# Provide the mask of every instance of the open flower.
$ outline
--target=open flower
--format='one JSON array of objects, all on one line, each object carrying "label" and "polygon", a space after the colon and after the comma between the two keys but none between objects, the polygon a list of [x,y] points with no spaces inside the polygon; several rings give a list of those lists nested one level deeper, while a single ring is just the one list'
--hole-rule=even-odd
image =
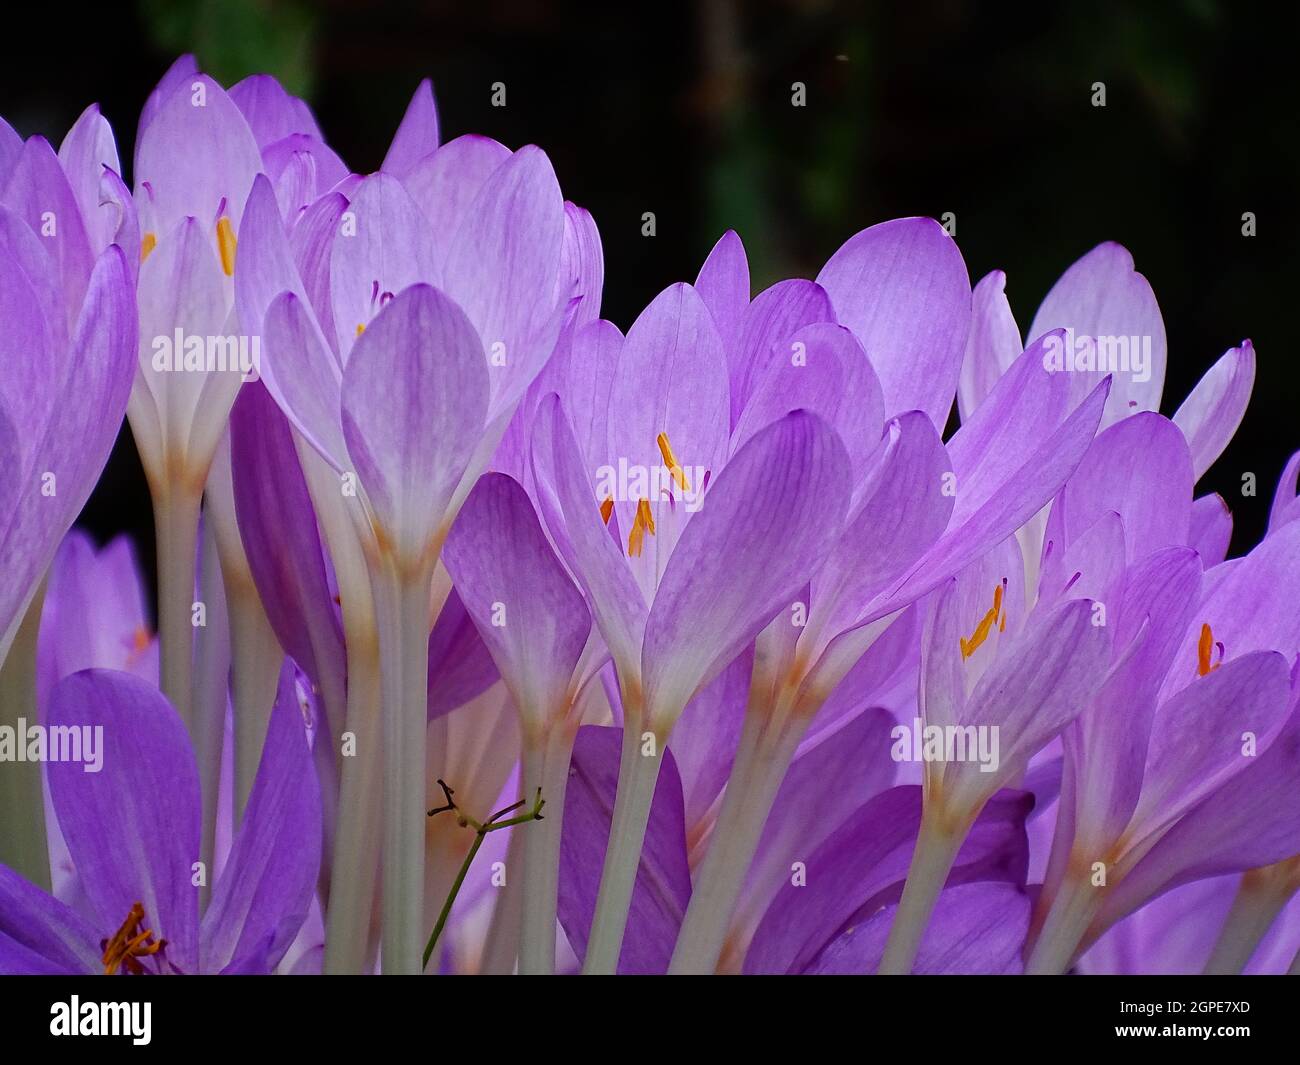
[{"label": "open flower", "polygon": [[[704,468],[711,482],[701,508],[693,516],[676,496],[624,501],[624,513],[632,511],[626,549],[603,524],[601,503],[592,476],[583,468],[582,453],[556,398],[541,409],[534,469],[555,495],[547,519],[580,581],[618,669],[625,742],[618,802],[606,861],[607,895],[597,915],[585,966],[593,972],[615,965],[635,876],[634,856],[639,850],[663,746],[689,701],[733,660],[808,579],[814,565],[837,533],[849,476],[848,456],[835,433],[818,416],[796,410],[754,435],[718,472],[716,465]],[[713,392],[718,408],[694,413],[688,407],[658,406],[684,422],[662,428],[664,414],[637,418],[645,434],[663,440],[675,428],[679,439],[696,439],[696,431],[714,434],[718,450],[701,452],[717,465],[725,445],[713,419],[725,417],[726,391]],[[643,355],[660,388],[693,387],[695,377],[685,362],[676,369],[664,355],[652,341]],[[629,359],[628,380],[635,380],[636,361]],[[712,373],[707,363],[698,363],[698,373]]]},{"label": "open flower", "polygon": [[1187,568],[1186,552],[1160,552],[1128,575],[1116,634],[1123,653],[1066,744],[1069,801],[1062,804],[1047,879],[1037,915],[1031,969],[1059,971],[1115,922],[1156,895],[1200,875],[1248,869],[1281,861],[1300,851],[1294,805],[1284,798],[1295,785],[1294,649],[1300,642],[1293,613],[1281,605],[1296,594],[1298,528],[1289,523],[1241,560],[1210,570],[1200,596],[1160,579],[1162,569]]},{"label": "open flower", "polygon": [[232,850],[206,911],[200,915],[199,896],[211,873],[199,860],[200,806],[198,773],[185,725],[154,687],[124,672],[90,670],[66,678],[53,693],[47,722],[56,727],[102,729],[102,771],[87,774],[76,761],[50,764],[50,788],[59,823],[85,892],[85,914],[52,898],[8,868],[0,866],[0,972],[141,974],[268,973],[275,969],[304,920],[313,893],[319,857],[319,799],[290,668],[285,671],[266,743],[261,769]]},{"label": "open flower", "polygon": [[[432,590],[442,545],[453,519],[500,443],[527,388],[549,359],[575,302],[571,242],[578,238],[544,153],[532,146],[513,153],[486,138],[467,138],[439,147],[431,95],[424,85],[414,99],[380,173],[346,182],[286,222],[268,179],[255,181],[240,232],[243,253],[235,288],[242,320],[263,323],[266,386],[304,443],[303,471],[334,562],[350,649],[379,641],[384,688],[382,715],[358,707],[348,723],[364,752],[362,778],[378,781],[379,719],[385,728],[383,785],[388,793],[385,966],[413,972],[418,966],[422,872],[423,746],[427,715],[428,641],[434,619],[449,595],[445,580]],[[352,809],[372,802],[365,786]]]},{"label": "open flower", "polygon": [[[1295,971],[1300,878],[1300,451],[1285,464],[1259,545],[1230,560],[1233,512],[1195,486],[1231,443],[1255,385],[1256,353],[1249,339],[1226,351],[1166,418],[1167,331],[1152,287],[1120,244],[1099,244],[1062,273],[1022,334],[998,270],[972,287],[957,241],[931,218],[895,218],[852,235],[811,279],[786,278],[755,294],[741,238],[724,233],[691,283],[667,286],[624,332],[600,317],[606,269],[594,219],[564,197],[547,153],[470,134],[443,143],[431,83],[418,85],[377,172],[355,175],[329,146],[308,106],[263,74],[224,88],[182,55],[143,105],[128,192],[112,127],[92,105],[58,146],[0,127],[0,748],[22,716],[82,741],[82,761],[30,755],[0,772],[0,972],[130,974],[422,971],[642,973],[1045,973],[1152,968]],[[159,574],[156,644],[129,546],[67,534],[104,464],[126,411],[153,499]],[[1197,907],[1194,933],[1158,944]]]},{"label": "open flower", "polygon": [[[1073,472],[1096,428],[1109,386],[1104,380],[1077,406],[1071,406],[1068,383],[1043,368],[1040,344],[1023,353],[979,410],[945,446],[935,425],[946,417],[960,356],[949,349],[963,345],[968,295],[964,269],[952,242],[932,220],[908,219],[873,227],[849,241],[822,271],[834,291],[835,307],[859,334],[874,336],[870,364],[889,407],[889,380],[900,396],[917,396],[924,409],[895,412],[879,435],[856,446],[855,478],[843,530],[813,569],[806,595],[791,597],[791,615],[779,617],[759,639],[746,723],[731,783],[719,815],[718,834],[735,842],[705,859],[699,874],[705,888],[694,895],[674,965],[677,971],[711,971],[723,949],[730,917],[764,820],[790,759],[815,717],[875,643],[916,602],[1011,534],[1043,506]],[[929,384],[913,394],[902,359],[934,360],[936,379],[951,383],[944,399]],[[897,289],[902,280],[943,294],[932,321],[918,321],[930,311]],[[916,337],[932,337],[945,354],[918,354]],[[868,356],[855,342],[838,362],[842,368]],[[767,360],[768,374],[789,375],[780,357]],[[837,396],[836,389],[803,385],[803,394]],[[808,373],[826,373],[835,363],[808,361]],[[835,421],[853,420],[854,404]],[[750,402],[761,402],[764,390],[757,388]],[[773,347],[784,354],[792,337]],[[906,262],[905,270],[881,266]]]}]

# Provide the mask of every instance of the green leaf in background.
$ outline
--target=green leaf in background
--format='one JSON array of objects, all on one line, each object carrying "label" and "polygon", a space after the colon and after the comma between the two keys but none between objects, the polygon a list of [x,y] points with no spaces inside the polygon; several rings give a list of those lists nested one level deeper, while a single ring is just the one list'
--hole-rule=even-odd
[{"label": "green leaf in background", "polygon": [[310,98],[315,81],[314,56],[315,16],[307,4],[261,0],[140,0],[139,11],[155,46],[170,53],[195,52],[202,69],[227,86],[252,73],[273,73],[292,94]]}]

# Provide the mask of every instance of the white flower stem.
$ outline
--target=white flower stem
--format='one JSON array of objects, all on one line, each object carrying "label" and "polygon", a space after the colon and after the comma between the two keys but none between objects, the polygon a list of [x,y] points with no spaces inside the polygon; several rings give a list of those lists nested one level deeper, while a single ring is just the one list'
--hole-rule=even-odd
[{"label": "white flower stem", "polygon": [[420,974],[422,967],[426,795],[425,768],[427,714],[428,650],[431,572],[399,573],[395,565],[380,562],[372,576],[380,649],[383,733],[384,811],[382,897],[383,929],[383,971],[387,974]]},{"label": "white flower stem", "polygon": [[199,568],[199,586],[208,605],[209,622],[194,643],[193,718],[189,726],[199,772],[201,801],[200,859],[210,874],[200,889],[200,909],[205,911],[211,895],[215,869],[215,843],[228,698],[231,656],[224,586],[221,579],[215,533],[212,526],[204,525]]},{"label": "white flower stem", "polygon": [[1094,887],[1086,875],[1072,875],[1068,873],[1055,897],[1050,900],[1041,930],[1034,941],[1025,965],[1025,975],[1057,975],[1065,973],[1070,967],[1091,925],[1101,901],[1103,888]]},{"label": "white flower stem", "polygon": [[923,815],[907,878],[878,970],[880,975],[902,975],[910,973],[935,906],[968,830],[967,825],[953,826],[945,823],[941,817],[930,815],[928,809]]},{"label": "white flower stem", "polygon": [[230,576],[229,567],[223,565],[231,641],[231,689],[235,743],[234,792],[236,825],[241,821],[260,763],[284,655],[263,608],[250,574]]},{"label": "white flower stem", "polygon": [[574,736],[573,731],[558,723],[544,741],[531,741],[524,752],[523,769],[524,788],[521,797],[530,804],[539,789],[546,806],[540,822],[524,828],[524,873],[523,904],[519,954],[519,972],[525,975],[549,975],[554,974],[560,849],[565,794]]},{"label": "white flower stem", "polygon": [[[524,877],[509,877],[504,887],[498,889],[489,925],[479,961],[479,973],[485,975],[511,975],[516,969],[521,927]],[[524,839],[523,835],[511,832],[505,861],[507,869],[522,867]]]},{"label": "white flower stem", "polygon": [[[335,671],[322,670],[327,682],[321,693],[328,716],[332,754],[339,786],[328,899],[323,971],[328,974],[362,974],[374,970],[380,932],[376,903],[382,835],[381,777],[383,762],[379,642],[371,584],[365,554],[346,499],[340,494],[336,473],[300,438],[296,443],[302,469],[337,582],[345,644],[346,674],[342,691]],[[324,641],[312,648],[321,662],[332,652]],[[327,742],[320,735],[315,743]]]},{"label": "white flower stem", "polygon": [[582,971],[589,975],[609,975],[616,971],[638,870],[640,856],[662,758],[661,740],[656,736],[649,754],[643,754],[641,709],[625,699],[624,733],[616,799],[597,901]]},{"label": "white flower stem", "polygon": [[192,608],[194,600],[196,553],[201,492],[178,484],[155,486],[153,496],[156,538],[158,589],[158,629],[160,645],[162,690],[188,727],[192,727],[192,670],[193,636]]},{"label": "white flower stem", "polygon": [[218,446],[209,470],[203,510],[205,533],[209,527],[215,537],[228,620],[231,654],[229,683],[233,710],[234,736],[234,807],[235,825],[241,821],[259,766],[284,655],[261,602],[238,526],[233,486],[230,437],[226,432]]},{"label": "white flower stem", "polygon": [[1238,890],[1204,971],[1207,974],[1240,975],[1254,954],[1264,936],[1294,893],[1295,888],[1284,875],[1274,875],[1272,871],[1278,867],[1247,871],[1242,877]]},{"label": "white flower stem", "polygon": [[751,698],[731,775],[703,862],[700,867],[669,968],[670,974],[707,974],[715,971],[730,931],[733,914],[771,809],[810,719],[804,717],[792,718],[771,728],[771,708],[756,706]]},{"label": "white flower stem", "polygon": [[346,756],[340,743],[335,752],[341,764],[339,810],[327,915],[323,971],[327,974],[363,974],[373,969],[375,937],[372,929],[382,830],[381,808],[378,801],[383,763],[383,745],[380,709],[380,670],[377,640],[367,598],[365,619],[351,624],[345,608],[348,674],[345,731],[350,734]]},{"label": "white flower stem", "polygon": [[[41,763],[26,760],[9,762],[0,767],[0,809],[3,813],[3,829],[0,833],[0,862],[47,891],[52,887],[45,821]],[[19,718],[25,719],[28,727],[38,725],[40,718],[36,703],[36,649],[44,597],[43,580],[17,630],[0,670],[0,724],[15,729]]]}]

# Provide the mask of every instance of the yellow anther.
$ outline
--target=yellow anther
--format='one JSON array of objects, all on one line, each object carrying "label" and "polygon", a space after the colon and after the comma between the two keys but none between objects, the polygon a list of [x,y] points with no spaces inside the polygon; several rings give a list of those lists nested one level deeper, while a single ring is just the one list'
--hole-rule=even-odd
[{"label": "yellow anther", "polygon": [[145,262],[157,244],[157,236],[151,232],[146,232],[143,236],[141,241],[140,258],[141,263]]},{"label": "yellow anther", "polygon": [[640,499],[637,505],[633,526],[629,534],[628,545],[628,557],[639,557],[642,553],[644,537],[647,532],[651,535],[655,535],[655,524],[648,500]]},{"label": "yellow anther", "polygon": [[612,497],[606,497],[602,502],[600,506],[600,513],[604,524],[608,525],[612,515],[614,507],[614,501]]},{"label": "yellow anther", "polygon": [[999,624],[999,632],[1005,631],[1005,615],[1001,611],[1004,592],[1006,580],[994,587],[993,606],[980,621],[970,638],[960,637],[959,641],[963,659],[969,658],[987,639],[995,623]]},{"label": "yellow anther", "polygon": [[148,629],[142,625],[137,625],[131,637],[131,645],[127,658],[127,665],[132,666],[137,663],[150,646],[151,640],[151,635]]},{"label": "yellow anther", "polygon": [[665,464],[678,487],[684,492],[689,491],[689,485],[683,469],[678,462],[673,452],[666,432],[661,432],[657,437],[657,443]]},{"label": "yellow anther", "polygon": [[226,276],[233,276],[237,241],[233,226],[228,216],[223,216],[218,220],[216,232],[222,267]]},{"label": "yellow anther", "polygon": [[364,332],[366,327],[364,323],[357,323],[356,329],[355,336],[358,337]]},{"label": "yellow anther", "polygon": [[1212,629],[1208,623],[1202,623],[1198,644],[1198,676],[1204,676],[1220,667],[1218,663],[1211,664],[1211,658],[1215,645]]},{"label": "yellow anther", "polygon": [[102,942],[102,962],[105,967],[105,975],[112,975],[120,968],[136,976],[144,971],[137,958],[155,955],[166,946],[166,939],[154,941],[152,929],[139,930],[146,916],[141,902],[135,902],[131,908],[124,922],[111,939]]}]

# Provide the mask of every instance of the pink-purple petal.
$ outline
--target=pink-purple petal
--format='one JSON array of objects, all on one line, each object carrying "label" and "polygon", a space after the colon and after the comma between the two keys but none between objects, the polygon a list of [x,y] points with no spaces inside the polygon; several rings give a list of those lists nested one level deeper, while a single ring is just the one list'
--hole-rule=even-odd
[{"label": "pink-purple petal", "polygon": [[[344,691],[344,648],[341,621],[333,601],[320,534],[289,424],[261,383],[245,385],[232,411],[230,427],[234,499],[244,551],[267,616],[281,646],[320,690]],[[330,735],[341,733],[343,721],[331,721]]]},{"label": "pink-purple petal", "polygon": [[971,326],[958,384],[958,405],[962,424],[966,423],[978,407],[993,390],[997,382],[1023,350],[1020,334],[1005,294],[1006,274],[996,269],[980,280],[973,289]]},{"label": "pink-purple petal", "polygon": [[552,551],[524,489],[505,474],[490,473],[479,479],[453,525],[441,555],[461,597],[526,721],[549,721],[566,706],[564,700],[590,629],[590,616],[582,596]]},{"label": "pink-purple petal", "polygon": [[400,178],[409,173],[419,162],[437,149],[439,142],[439,132],[437,112],[430,79],[423,79],[417,87],[391,143],[383,163],[383,170]]},{"label": "pink-purple petal", "polygon": [[391,175],[381,172],[365,178],[351,196],[346,223],[335,236],[329,260],[330,304],[338,351],[346,358],[355,341],[393,297],[415,283],[436,284],[438,280],[426,220],[401,183]]},{"label": "pink-purple petal", "polygon": [[1233,528],[1233,516],[1223,497],[1216,493],[1194,499],[1190,513],[1188,543],[1197,551],[1206,567],[1216,566],[1225,560],[1230,545]]},{"label": "pink-purple petal", "polygon": [[33,137],[26,142],[0,196],[0,202],[21,216],[42,241],[57,267],[66,314],[74,318],[84,296],[95,257],[77,196],[51,146],[42,137]]},{"label": "pink-purple petal", "polygon": [[509,390],[520,395],[550,355],[553,345],[537,344],[555,310],[554,297],[564,235],[565,204],[550,162],[543,150],[525,145],[491,173],[475,197],[456,232],[442,275],[446,293],[462,306],[501,372],[494,375],[493,398]]},{"label": "pink-purple petal", "polygon": [[[1032,341],[1057,328],[1067,329],[1077,344],[1088,338],[1122,339],[1130,344],[1129,366],[1070,373],[1072,402],[1078,403],[1106,373],[1114,371],[1114,382],[1101,423],[1103,428],[1140,411],[1158,411],[1167,363],[1165,326],[1153,292],[1146,278],[1135,270],[1131,254],[1119,244],[1108,242],[1097,246],[1070,266],[1052,288],[1040,306],[1027,335]],[[1144,354],[1149,344],[1149,358],[1136,359],[1130,345],[1135,341]],[[1139,368],[1137,361],[1148,362]]]},{"label": "pink-purple petal", "polygon": [[[1195,477],[1190,453],[1183,435],[1173,423],[1156,413],[1139,413],[1102,431],[1089,449],[1074,476],[1067,483],[1060,506],[1064,519],[1064,542],[1069,543],[1074,529],[1084,529],[1104,513],[1113,510],[1123,517],[1127,557],[1132,560],[1165,547],[1186,544],[1189,538],[1192,492]],[[1062,524],[1054,511],[1048,534]]]},{"label": "pink-purple petal", "polygon": [[26,975],[81,974],[102,972],[101,952],[97,947],[100,940],[111,935],[113,930],[98,929],[70,907],[28,882],[6,867],[0,864],[0,975]]},{"label": "pink-purple petal", "polygon": [[[1022,950],[1030,919],[1031,899],[1024,890],[1012,884],[989,882],[956,885],[940,893],[911,970],[914,975],[1016,975],[1023,972]],[[898,907],[890,905],[832,941],[802,973],[809,975],[868,975],[877,971]]]},{"label": "pink-purple petal", "polygon": [[291,662],[284,663],[258,772],[228,859],[201,924],[202,962],[205,972],[217,971],[252,955],[259,971],[270,972],[283,956],[304,921],[313,896],[320,860],[321,834],[321,799],[295,686],[295,671]]},{"label": "pink-purple petal", "polygon": [[642,637],[649,609],[618,544],[603,524],[590,473],[557,395],[545,398],[538,411],[532,454],[542,518],[559,553],[582,586],[593,615],[620,669],[639,670]]},{"label": "pink-purple petal", "polygon": [[687,525],[659,585],[647,623],[642,663],[648,707],[675,719],[690,698],[729,663],[803,587],[840,530],[849,479],[848,457],[836,434],[816,415],[796,410],[755,435],[727,465],[710,490],[702,508]]},{"label": "pink-purple petal", "polygon": [[463,311],[444,294],[426,285],[414,285],[392,300],[357,340],[343,375],[343,431],[350,457],[377,518],[400,555],[417,558],[427,550],[483,430],[488,400],[487,366],[481,342]]},{"label": "pink-purple petal", "polygon": [[1196,476],[1199,480],[1231,441],[1245,413],[1254,384],[1256,361],[1254,350],[1250,340],[1244,340],[1240,346],[1230,349],[1204,375],[1173,416],[1173,421],[1185,435],[1192,454]]},{"label": "pink-purple petal", "polygon": [[[661,292],[635,320],[624,341],[611,388],[608,415],[608,448],[606,462],[658,469],[664,461],[657,443],[659,434],[665,434],[680,465],[688,471],[711,470],[715,478],[726,457],[728,432],[726,356],[711,315],[693,288],[678,283]],[[630,526],[637,499],[616,499],[616,509],[625,528]],[[700,490],[695,477],[688,477],[694,491]]]},{"label": "pink-purple petal", "polygon": [[779,282],[759,294],[745,309],[737,343],[726,350],[729,367],[731,424],[735,425],[760,380],[774,361],[790,358],[793,335],[810,324],[836,321],[829,297],[820,285],[801,279],[792,279]]},{"label": "pink-purple petal", "polygon": [[95,104],[83,112],[61,143],[58,153],[59,161],[66,174],[80,211],[92,253],[97,254],[114,241],[118,225],[118,206],[104,203],[101,193],[103,172],[107,169],[120,174],[121,168],[112,129]]},{"label": "pink-purple petal", "polygon": [[859,337],[882,383],[886,416],[913,409],[924,410],[936,427],[942,430],[950,410],[967,341],[971,316],[971,289],[966,266],[954,240],[937,222],[928,218],[902,218],[875,225],[851,237],[826,263],[816,280],[829,294],[838,319]]},{"label": "pink-purple petal", "polygon": [[200,860],[200,797],[198,773],[188,732],[178,715],[156,688],[136,677],[113,671],[91,670],[71,675],[57,686],[51,696],[47,723],[53,726],[102,728],[102,770],[88,773],[81,762],[61,761],[48,763],[49,786],[58,820],[97,924],[109,938],[138,901],[144,907],[146,922],[157,938],[167,939],[166,961],[185,972],[197,971],[199,890],[193,885],[194,863]]},{"label": "pink-purple petal", "polygon": [[[805,883],[785,882],[769,907],[752,940],[744,965],[745,973],[797,973],[808,967],[829,944],[858,920],[899,899],[908,871],[921,817],[921,788],[907,784],[882,792],[865,804],[804,858]],[[1023,883],[1028,853],[1023,825],[1034,800],[1026,793],[1003,791],[988,803],[961,847],[947,881],[948,886],[979,881],[1002,881],[1017,885]]]},{"label": "pink-purple petal", "polygon": [[1273,533],[1287,523],[1300,517],[1300,498],[1297,494],[1300,478],[1300,451],[1296,451],[1287,462],[1278,483],[1270,509],[1268,528],[1268,534]]},{"label": "pink-purple petal", "polygon": [[264,74],[253,74],[231,87],[228,94],[244,116],[259,147],[264,149],[290,135],[299,134],[322,140],[323,136],[307,104],[302,100],[289,94],[275,78]]},{"label": "pink-purple petal", "polygon": [[[559,885],[559,920],[578,959],[584,957],[598,892],[603,853],[607,846],[617,785],[622,730],[587,725],[579,730],[574,747],[565,803]],[[681,785],[672,754],[666,751],[657,781],[631,903],[630,914],[618,964],[620,974],[662,974],[666,970],[691,893]]]},{"label": "pink-purple petal", "polygon": [[208,76],[196,73],[187,84],[178,85],[162,100],[156,114],[140,132],[134,176],[138,200],[147,185],[147,208],[142,206],[142,216],[148,220],[145,230],[162,235],[188,215],[198,218],[203,227],[215,227],[221,211],[238,228],[253,181],[262,168],[261,153],[246,120],[230,96]]},{"label": "pink-purple petal", "polygon": [[729,366],[735,365],[745,316],[750,304],[750,272],[743,243],[734,230],[728,230],[716,243],[700,270],[694,286],[711,314],[727,354]]}]

